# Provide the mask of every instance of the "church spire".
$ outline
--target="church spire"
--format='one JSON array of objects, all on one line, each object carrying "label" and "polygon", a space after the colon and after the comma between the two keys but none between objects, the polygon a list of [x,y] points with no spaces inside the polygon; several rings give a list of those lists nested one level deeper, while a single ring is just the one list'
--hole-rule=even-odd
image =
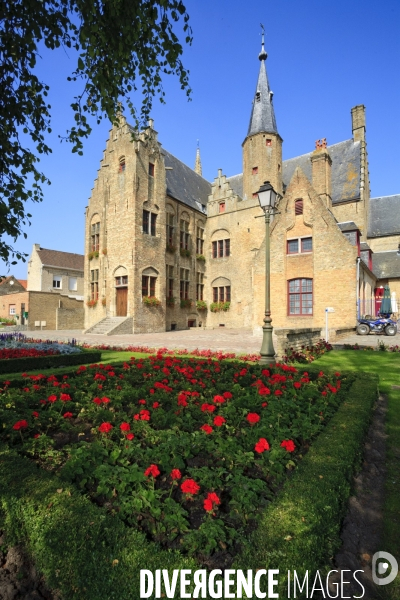
[{"label": "church spire", "polygon": [[197,174],[201,176],[202,174],[202,168],[200,154],[199,144],[199,140],[197,140],[197,145],[196,158],[194,170]]},{"label": "church spire", "polygon": [[251,116],[247,136],[251,136],[261,132],[266,133],[278,133],[273,105],[272,98],[273,94],[270,90],[266,71],[265,62],[268,56],[264,46],[264,28],[262,25],[262,47],[258,57],[261,62],[255,95],[253,101]]}]

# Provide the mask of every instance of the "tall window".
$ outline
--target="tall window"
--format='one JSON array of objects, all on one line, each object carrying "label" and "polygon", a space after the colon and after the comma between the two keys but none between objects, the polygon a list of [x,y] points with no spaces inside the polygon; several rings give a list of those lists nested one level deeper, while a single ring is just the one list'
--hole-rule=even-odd
[{"label": "tall window", "polygon": [[146,296],[150,296],[154,297],[155,295],[157,277],[154,276],[144,275],[142,277],[142,297]]},{"label": "tall window", "polygon": [[196,253],[200,255],[204,254],[203,253],[204,241],[204,229],[201,227],[197,227],[196,230]]},{"label": "tall window", "polygon": [[69,290],[72,291],[77,291],[77,278],[75,277],[70,277],[69,280]]},{"label": "tall window", "polygon": [[204,288],[203,280],[204,278],[204,274],[200,272],[196,272],[196,300],[203,300]]},{"label": "tall window", "polygon": [[149,162],[149,171],[148,169],[149,176],[154,177],[155,169],[155,168],[154,164]]},{"label": "tall window", "polygon": [[304,278],[305,279],[296,279],[288,281],[288,315],[313,315],[313,280]]},{"label": "tall window", "polygon": [[100,221],[91,225],[91,251],[99,251],[100,239]]},{"label": "tall window", "polygon": [[224,213],[225,211],[226,206],[225,202],[220,202],[219,205],[219,213]]},{"label": "tall window", "polygon": [[61,276],[57,276],[53,275],[53,288],[56,289],[61,289],[62,287],[62,278]]},{"label": "tall window", "polygon": [[9,307],[9,314],[11,315],[15,315],[16,313],[16,305],[14,304],[10,304]]},{"label": "tall window", "polygon": [[212,244],[212,252],[213,258],[219,258],[226,257],[230,256],[230,239],[226,239],[224,240],[213,241]]},{"label": "tall window", "polygon": [[303,199],[299,199],[295,200],[295,215],[302,215],[303,213]]},{"label": "tall window", "polygon": [[221,286],[217,287],[213,287],[213,302],[230,302],[231,300],[231,286]]},{"label": "tall window", "polygon": [[90,282],[91,288],[91,300],[98,300],[99,292],[99,269],[95,269],[90,271],[91,276],[90,278],[91,284]]},{"label": "tall window", "polygon": [[157,214],[155,213],[151,213],[151,212],[147,210],[143,210],[142,227],[143,233],[148,234],[155,236],[156,234],[156,226]]},{"label": "tall window", "polygon": [[172,246],[174,245],[174,215],[167,212],[166,236],[167,234],[167,245]]},{"label": "tall window", "polygon": [[174,267],[170,265],[167,265],[166,268],[167,288],[167,297],[169,298],[173,298],[174,296]]},{"label": "tall window", "polygon": [[180,299],[188,299],[189,297],[189,269],[181,268],[180,271]]},{"label": "tall window", "polygon": [[121,156],[119,159],[119,173],[120,173],[124,172],[126,167],[125,156]]},{"label": "tall window", "polygon": [[185,220],[181,219],[180,222],[180,248],[182,249],[189,250],[190,237],[189,230],[189,223]]}]

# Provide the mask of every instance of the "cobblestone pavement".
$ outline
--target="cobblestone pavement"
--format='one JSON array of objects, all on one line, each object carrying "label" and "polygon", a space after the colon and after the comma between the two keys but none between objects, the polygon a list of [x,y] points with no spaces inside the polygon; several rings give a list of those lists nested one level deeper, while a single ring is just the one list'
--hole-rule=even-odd
[{"label": "cobblestone pavement", "polygon": [[[84,334],[79,330],[23,332],[27,335],[39,339],[49,339],[63,341],[67,341],[73,338],[80,342],[85,342],[91,345],[104,344],[116,346],[131,346],[166,347],[170,349],[208,349],[239,353],[258,353],[261,346],[261,335],[254,335],[250,329],[220,329],[212,330],[194,329],[170,332],[139,334],[130,334],[110,336],[91,334]],[[357,344],[361,346],[378,346],[379,339],[388,345],[400,345],[400,332],[394,336],[376,335],[360,336],[353,334],[333,345],[339,349],[343,344]]]}]

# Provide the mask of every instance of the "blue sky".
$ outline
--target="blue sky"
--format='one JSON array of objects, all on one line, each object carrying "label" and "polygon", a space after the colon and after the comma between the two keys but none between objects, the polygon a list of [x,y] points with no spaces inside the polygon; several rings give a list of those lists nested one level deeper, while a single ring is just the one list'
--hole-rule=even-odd
[{"label": "blue sky", "polygon": [[[197,139],[199,139],[204,177],[212,181],[220,167],[227,176],[242,172],[241,145],[246,135],[259,67],[258,55],[261,43],[260,21],[266,28],[267,71],[274,100],[278,129],[284,141],[283,150],[284,159],[313,151],[316,139],[327,137],[328,145],[351,138],[350,108],[358,104],[365,104],[367,119],[367,145],[372,196],[400,194],[399,142],[400,138],[400,103],[400,1],[338,0],[329,3],[316,0],[283,0],[276,2],[261,0],[188,0],[186,4],[194,36],[193,46],[185,47],[183,61],[190,72],[192,101],[188,102],[177,81],[170,77],[165,79],[166,106],[155,101],[153,116],[160,141],[168,150],[190,166],[194,166]],[[84,253],[84,215],[110,126],[106,121],[96,127],[85,145],[83,157],[72,154],[70,146],[58,139],[73,122],[70,106],[75,90],[67,80],[75,65],[73,52],[44,52],[38,68],[41,78],[51,86],[52,123],[53,133],[49,138],[54,153],[41,159],[41,167],[53,184],[44,188],[44,202],[29,206],[33,224],[26,229],[27,239],[20,238],[16,247],[29,254],[35,242],[45,248]],[[26,278],[27,266],[21,262],[9,271],[20,278]]]}]

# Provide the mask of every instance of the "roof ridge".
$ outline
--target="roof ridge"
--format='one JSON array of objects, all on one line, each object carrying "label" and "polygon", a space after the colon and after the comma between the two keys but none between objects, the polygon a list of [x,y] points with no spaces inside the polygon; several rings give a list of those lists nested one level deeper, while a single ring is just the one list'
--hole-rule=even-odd
[{"label": "roof ridge", "polygon": [[[348,139],[334,144],[327,145],[327,150],[335,146],[349,142],[353,142],[355,144],[360,143],[357,141],[355,141],[351,138]],[[314,151],[310,151],[296,156],[291,158],[284,159],[282,162],[284,162],[297,159],[302,156],[312,155]]]}]

